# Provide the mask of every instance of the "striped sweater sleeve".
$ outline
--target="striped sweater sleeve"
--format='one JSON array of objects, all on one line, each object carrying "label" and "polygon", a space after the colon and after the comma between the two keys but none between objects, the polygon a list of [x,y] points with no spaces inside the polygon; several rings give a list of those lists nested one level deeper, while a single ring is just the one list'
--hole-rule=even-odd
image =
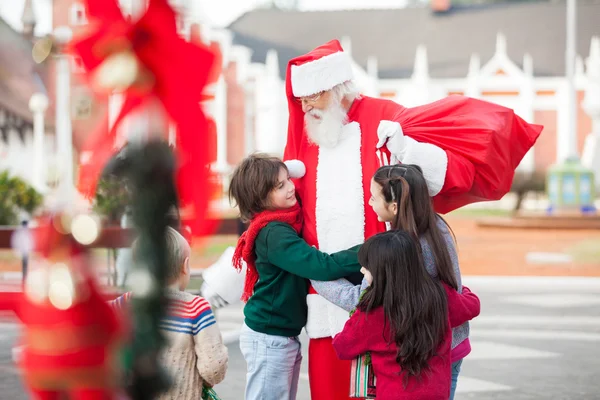
[{"label": "striped sweater sleeve", "polygon": [[169,331],[192,334],[197,360],[197,368],[201,377],[210,387],[219,383],[224,379],[228,362],[228,349],[223,343],[220,331],[216,323],[215,317],[208,301],[201,297],[195,295],[191,301],[172,301],[170,308],[169,316],[163,320],[162,329]]}]

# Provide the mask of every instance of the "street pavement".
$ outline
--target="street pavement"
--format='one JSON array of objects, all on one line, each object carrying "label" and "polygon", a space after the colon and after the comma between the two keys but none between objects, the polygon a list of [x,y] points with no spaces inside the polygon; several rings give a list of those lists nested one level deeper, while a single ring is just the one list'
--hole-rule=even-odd
[{"label": "street pavement", "polygon": [[[470,287],[482,300],[482,314],[471,324],[471,340],[473,351],[465,360],[458,384],[456,399],[494,400],[498,399],[525,400],[533,399],[584,400],[600,399],[600,278],[538,277],[464,277],[464,284]],[[245,362],[240,352],[237,340],[243,319],[241,305],[233,305],[217,311],[217,319],[229,349],[229,368],[226,380],[214,388],[223,400],[240,400],[244,398]],[[11,350],[18,337],[18,325],[4,322],[0,324],[0,399],[26,399],[17,371],[12,362]],[[303,333],[302,340],[304,357],[297,400],[310,400],[308,381],[306,352],[308,340]]]}]

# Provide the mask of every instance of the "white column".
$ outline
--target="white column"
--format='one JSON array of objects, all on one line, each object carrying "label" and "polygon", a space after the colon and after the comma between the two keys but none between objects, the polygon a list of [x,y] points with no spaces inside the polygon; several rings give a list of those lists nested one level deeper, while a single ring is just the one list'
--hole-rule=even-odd
[{"label": "white column", "polygon": [[216,171],[220,173],[227,173],[228,169],[227,158],[227,87],[223,76],[221,76],[217,82],[215,87],[214,110],[214,116],[217,133],[217,146]]},{"label": "white column", "polygon": [[[74,194],[73,157],[73,146],[70,105],[70,61],[69,56],[61,53],[56,58],[56,101],[55,105],[56,111],[56,128],[57,150],[59,155],[60,169],[60,197],[65,201],[69,202]],[[64,26],[57,28],[54,32],[54,38],[59,45],[65,45],[71,40],[72,32],[69,27]]]},{"label": "white column", "polygon": [[569,157],[568,150],[569,146],[570,122],[568,104],[569,106],[569,100],[567,92],[568,90],[568,84],[563,80],[558,86],[556,92],[556,104],[557,120],[556,163],[559,164],[564,162]]},{"label": "white column", "polygon": [[378,80],[378,61],[377,57],[373,56],[369,56],[367,59],[367,73],[369,77],[376,81]]},{"label": "white column", "polygon": [[409,107],[419,106],[428,103],[432,101],[433,93],[429,72],[427,50],[424,45],[419,45],[416,50],[414,62],[414,66],[412,75],[408,83],[400,93],[398,102],[403,105]]},{"label": "white column", "polygon": [[360,88],[363,92],[365,96],[378,97],[380,93],[378,87],[378,59],[374,56],[369,56],[367,59],[366,74],[363,73],[361,68],[357,65],[357,72],[355,76],[357,79],[360,73],[363,77],[363,82]]},{"label": "white column", "polygon": [[[520,101],[518,115],[526,121],[530,123],[534,123],[534,110],[533,106],[535,95],[533,71],[533,63],[532,58],[529,54],[525,54],[523,60],[523,74],[524,72],[523,82],[521,86],[519,103]],[[534,152],[534,148],[531,148],[526,154],[519,165],[517,169],[526,173],[532,173],[535,167]]]},{"label": "white column", "polygon": [[33,171],[33,176],[32,185],[40,192],[44,192],[46,188],[45,169],[46,166],[44,156],[44,138],[45,134],[44,119],[44,115],[48,105],[48,97],[41,93],[36,93],[30,98],[29,107],[33,114],[33,163],[32,167]]},{"label": "white column", "polygon": [[573,157],[577,157],[577,98],[574,75],[575,71],[576,49],[576,0],[567,0],[566,25],[566,50],[565,55],[566,59],[567,97],[568,127],[567,134],[567,138],[564,142],[566,148],[564,151],[566,158]]},{"label": "white column", "polygon": [[465,95],[469,97],[476,98],[480,98],[479,78],[481,66],[480,58],[478,54],[472,54],[470,59],[467,80],[467,86],[465,91]]},{"label": "white column", "polygon": [[254,80],[245,83],[244,87],[245,99],[245,133],[244,156],[248,155],[254,152],[255,146],[255,105],[256,93],[255,88],[256,84]]},{"label": "white column", "polygon": [[266,63],[263,73],[257,76],[255,87],[255,91],[256,95],[255,100],[255,125],[256,131],[255,138],[256,150],[277,155],[282,157],[287,137],[287,130],[281,128],[282,109],[282,105],[286,98],[282,83],[279,77],[278,56],[276,50],[270,50],[267,54]]},{"label": "white column", "polygon": [[600,191],[600,37],[593,37],[591,43],[589,56],[587,60],[587,82],[585,95],[583,103],[583,108],[590,117],[592,121],[592,130],[586,138],[582,158],[582,164],[592,170],[595,175],[596,186]]},{"label": "white column", "polygon": [[341,38],[340,43],[345,53],[347,53],[349,57],[352,57],[352,50],[351,39],[349,36],[345,36]]}]

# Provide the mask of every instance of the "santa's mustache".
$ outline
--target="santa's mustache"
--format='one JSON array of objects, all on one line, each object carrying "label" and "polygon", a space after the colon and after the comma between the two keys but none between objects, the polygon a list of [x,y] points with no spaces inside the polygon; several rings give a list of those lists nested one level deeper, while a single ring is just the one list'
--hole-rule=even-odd
[{"label": "santa's mustache", "polygon": [[308,111],[305,115],[305,126],[308,137],[310,141],[320,146],[329,147],[333,147],[338,143],[343,127],[347,121],[347,116],[345,111],[338,103],[330,106],[325,110],[319,110],[315,109]]},{"label": "santa's mustache", "polygon": [[325,114],[326,113],[320,110],[312,110],[308,112],[309,116],[314,117],[312,118],[322,119]]}]

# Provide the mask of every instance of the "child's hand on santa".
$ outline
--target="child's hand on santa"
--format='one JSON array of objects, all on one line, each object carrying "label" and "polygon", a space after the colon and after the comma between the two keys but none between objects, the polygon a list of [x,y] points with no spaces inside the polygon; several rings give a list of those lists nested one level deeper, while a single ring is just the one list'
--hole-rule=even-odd
[{"label": "child's hand on santa", "polygon": [[362,267],[360,271],[364,276],[364,280],[370,285],[372,284],[373,278],[369,270],[364,267]]}]

